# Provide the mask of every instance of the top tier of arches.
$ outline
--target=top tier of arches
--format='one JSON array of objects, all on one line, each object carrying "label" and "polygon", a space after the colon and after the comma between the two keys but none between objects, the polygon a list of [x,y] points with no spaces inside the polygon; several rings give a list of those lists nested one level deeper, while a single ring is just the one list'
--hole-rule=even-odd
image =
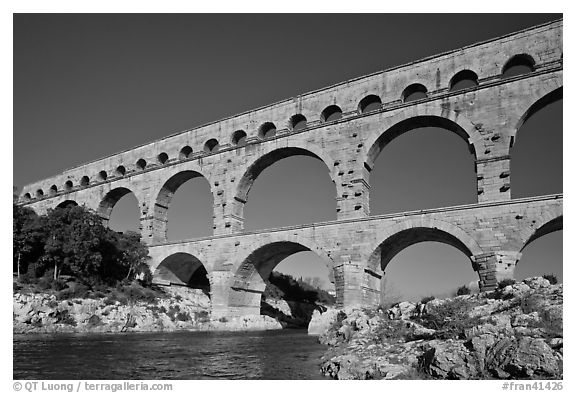
[{"label": "top tier of arches", "polygon": [[[534,31],[517,33],[518,37],[492,41],[417,62],[401,67],[357,79],[250,112],[236,116],[189,131],[92,163],[67,171],[60,177],[66,180],[65,184],[45,184],[38,182],[25,192],[23,200],[44,198],[155,169],[167,165],[188,160],[193,160],[227,150],[241,148],[248,144],[257,143],[292,133],[297,133],[363,116],[369,116],[381,110],[388,110],[407,105],[417,105],[420,101],[461,94],[496,83],[507,83],[506,76],[510,69],[519,66],[528,67],[530,73],[562,65],[562,21],[535,28],[541,30],[536,33],[550,39],[534,40]],[[528,75],[511,75],[513,81]],[[484,55],[478,56],[479,50]]]}]

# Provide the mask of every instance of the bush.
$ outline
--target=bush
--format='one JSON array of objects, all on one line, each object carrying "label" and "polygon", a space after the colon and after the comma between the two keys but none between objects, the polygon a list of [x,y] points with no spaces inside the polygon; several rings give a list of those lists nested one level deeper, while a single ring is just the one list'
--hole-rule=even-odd
[{"label": "bush", "polygon": [[419,322],[425,327],[437,330],[436,337],[444,339],[454,339],[463,337],[464,330],[478,325],[480,321],[478,317],[470,317],[469,312],[480,303],[478,302],[456,298],[456,299],[446,301],[441,304],[426,308],[426,312],[422,317],[418,318]]},{"label": "bush", "polygon": [[420,301],[421,304],[425,304],[432,300],[436,299],[435,298],[434,296],[429,296],[422,298]]},{"label": "bush", "polygon": [[542,276],[544,279],[548,280],[550,284],[554,285],[558,283],[558,280],[556,276],[552,274],[547,274]]},{"label": "bush", "polygon": [[464,285],[460,287],[459,287],[456,292],[456,295],[459,296],[463,295],[467,295],[471,293],[471,291],[469,287],[465,285]]},{"label": "bush", "polygon": [[228,319],[225,317],[221,317],[217,320],[220,322],[224,323],[228,322]]},{"label": "bush", "polygon": [[513,279],[507,278],[509,279],[504,279],[498,282],[498,289],[500,289],[501,290],[510,285],[512,285],[516,283],[517,282]]}]

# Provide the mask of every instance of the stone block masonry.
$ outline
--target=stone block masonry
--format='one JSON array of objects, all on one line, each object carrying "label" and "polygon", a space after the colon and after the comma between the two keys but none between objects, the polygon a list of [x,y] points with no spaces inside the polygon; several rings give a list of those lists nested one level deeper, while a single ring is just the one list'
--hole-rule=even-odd
[{"label": "stone block masonry", "polygon": [[[472,268],[477,271],[481,289],[494,288],[499,279],[511,277],[524,246],[543,234],[562,228],[562,195],[511,200],[514,175],[510,169],[510,151],[517,132],[527,118],[539,108],[562,97],[563,76],[562,19],[321,89],[180,133],[67,170],[60,174],[24,187],[18,203],[29,206],[39,213],[70,204],[83,205],[97,212],[106,223],[118,199],[131,192],[138,199],[143,240],[150,245],[151,268],[177,269],[169,263],[176,252],[190,256],[191,264],[200,261],[208,273],[214,317],[259,313],[259,300],[264,289],[264,279],[276,265],[289,255],[308,249],[318,254],[334,274],[338,305],[373,304],[379,301],[379,284],[388,263],[401,250],[419,241],[438,241],[453,245],[469,256]],[[370,216],[370,173],[379,155],[386,154],[386,145],[403,133],[424,126],[442,127],[462,138],[475,162],[478,200],[476,204],[374,217]],[[264,169],[289,156],[308,156],[322,161],[328,169],[336,191],[337,220],[333,222],[247,233],[243,230],[244,208],[254,181]],[[166,240],[167,214],[174,193],[185,181],[202,176],[209,182],[213,198],[213,237],[170,243]],[[506,78],[506,70],[513,65],[523,65],[531,72]],[[458,90],[453,86],[464,78],[472,82],[470,87]],[[425,93],[422,98],[411,100],[413,92]],[[183,282],[182,272],[173,272]]]}]

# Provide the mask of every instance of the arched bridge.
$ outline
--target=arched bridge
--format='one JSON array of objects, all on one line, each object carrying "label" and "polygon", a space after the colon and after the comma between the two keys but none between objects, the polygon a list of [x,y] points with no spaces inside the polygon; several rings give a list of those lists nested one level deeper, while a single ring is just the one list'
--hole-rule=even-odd
[{"label": "arched bridge", "polygon": [[[468,255],[473,269],[478,272],[481,289],[493,288],[499,279],[510,277],[524,247],[539,236],[562,228],[562,194],[511,200],[510,150],[520,127],[535,111],[563,96],[562,24],[560,20],[348,81],[186,131],[64,171],[59,175],[25,186],[18,202],[39,212],[73,203],[92,208],[107,222],[117,201],[131,191],[138,200],[143,240],[149,244],[153,270],[159,281],[185,283],[205,269],[213,305],[213,316],[259,313],[260,296],[264,288],[264,279],[279,262],[298,251],[314,251],[334,273],[338,305],[378,303],[380,280],[388,262],[404,248],[422,241],[438,241],[452,245]],[[378,156],[385,153],[387,144],[404,133],[422,126],[441,127],[459,136],[475,162],[478,200],[475,204],[380,216],[370,216],[370,173]],[[264,169],[289,156],[310,156],[326,164],[337,194],[337,221],[246,233],[243,228],[243,209],[255,180]],[[174,193],[183,183],[198,176],[207,179],[213,196],[213,236],[177,242],[167,242],[167,215]],[[521,64],[528,72],[508,77],[507,70]]]}]

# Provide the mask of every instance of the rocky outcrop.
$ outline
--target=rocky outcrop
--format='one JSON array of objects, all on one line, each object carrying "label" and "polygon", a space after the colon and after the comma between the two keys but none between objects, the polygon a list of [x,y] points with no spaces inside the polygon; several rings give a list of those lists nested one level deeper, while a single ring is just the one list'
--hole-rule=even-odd
[{"label": "rocky outcrop", "polygon": [[39,333],[105,332],[136,332],[194,330],[223,330],[230,331],[282,329],[281,323],[274,319],[266,316],[254,316],[215,320],[210,320],[210,298],[201,290],[182,287],[164,287],[165,296],[157,298],[155,302],[136,302],[125,304],[105,298],[99,299],[79,298],[59,301],[54,294],[32,294],[14,293],[13,298],[13,330],[16,334]]},{"label": "rocky outcrop", "polygon": [[330,346],[328,353],[323,357],[322,370],[325,375],[340,379],[491,379],[495,378],[516,379],[561,379],[563,374],[562,285],[552,285],[544,278],[532,278],[497,291],[463,296],[441,300],[435,299],[425,304],[401,303],[388,310],[370,309],[346,309],[325,316],[322,324],[318,322],[316,332],[329,323],[329,328],[321,334],[320,341]]}]

